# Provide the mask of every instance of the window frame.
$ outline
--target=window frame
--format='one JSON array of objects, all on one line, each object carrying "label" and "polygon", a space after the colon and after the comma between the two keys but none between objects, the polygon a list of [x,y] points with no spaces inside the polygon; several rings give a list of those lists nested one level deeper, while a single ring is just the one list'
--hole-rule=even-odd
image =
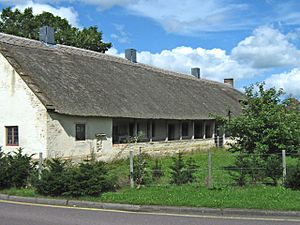
[{"label": "window frame", "polygon": [[[87,137],[86,132],[87,134],[86,123],[75,123],[75,141],[86,141]],[[84,138],[82,139],[78,138],[77,131],[77,126],[84,126]]]},{"label": "window frame", "polygon": [[[17,126],[5,126],[6,134],[6,146],[19,146],[20,141],[19,136],[19,127]],[[12,129],[11,134],[12,132],[11,136],[12,134],[12,144],[9,143],[9,129]],[[15,130],[17,130],[17,144],[13,143],[15,142]]]}]

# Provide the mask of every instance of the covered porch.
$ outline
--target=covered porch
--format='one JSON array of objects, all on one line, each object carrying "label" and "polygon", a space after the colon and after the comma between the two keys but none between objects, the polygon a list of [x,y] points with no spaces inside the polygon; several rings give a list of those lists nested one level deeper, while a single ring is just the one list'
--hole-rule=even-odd
[{"label": "covered porch", "polygon": [[206,139],[210,139],[214,138],[216,130],[216,125],[215,120],[174,120],[152,119],[135,119],[119,118],[117,119],[113,119],[113,144],[119,144],[128,143],[133,137],[138,137],[138,142],[147,142],[164,141],[183,140]]}]

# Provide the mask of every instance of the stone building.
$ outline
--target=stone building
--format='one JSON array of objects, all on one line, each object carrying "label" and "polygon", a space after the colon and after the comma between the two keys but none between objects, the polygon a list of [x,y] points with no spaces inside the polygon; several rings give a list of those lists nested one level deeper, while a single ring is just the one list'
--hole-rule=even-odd
[{"label": "stone building", "polygon": [[241,112],[239,100],[243,98],[242,94],[229,85],[200,78],[199,69],[192,69],[194,76],[167,71],[156,68],[136,62],[135,50],[126,51],[126,58],[122,58],[62,45],[57,45],[18,37],[0,33],[0,146],[6,151],[13,150],[17,147],[22,147],[26,153],[37,153],[41,152],[47,157],[65,157],[82,158],[88,155],[93,151],[102,159],[107,160],[112,158],[128,149],[128,139],[141,133],[138,145],[142,146],[149,151],[177,150],[181,148],[195,148],[200,145],[209,146],[214,144],[213,139],[216,133],[216,124],[211,115],[227,116],[229,112],[233,116]]}]

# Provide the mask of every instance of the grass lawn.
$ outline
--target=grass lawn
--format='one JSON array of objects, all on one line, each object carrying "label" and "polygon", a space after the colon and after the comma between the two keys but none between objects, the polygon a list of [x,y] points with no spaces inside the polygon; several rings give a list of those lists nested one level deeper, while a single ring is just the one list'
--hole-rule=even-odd
[{"label": "grass lawn", "polygon": [[[289,210],[300,211],[300,191],[294,191],[279,187],[267,187],[263,186],[259,187],[252,187],[244,188],[230,187],[222,189],[217,189],[209,190],[204,187],[200,187],[188,185],[184,185],[182,186],[166,186],[144,187],[140,189],[135,189],[125,188],[116,192],[111,192],[105,193],[98,197],[82,197],[78,200],[83,200],[99,202],[121,203],[136,204],[178,206],[205,207],[218,208],[242,208],[255,209],[278,210]],[[0,193],[12,195],[32,197],[42,197],[34,193],[33,189],[10,189],[0,191]]]}]

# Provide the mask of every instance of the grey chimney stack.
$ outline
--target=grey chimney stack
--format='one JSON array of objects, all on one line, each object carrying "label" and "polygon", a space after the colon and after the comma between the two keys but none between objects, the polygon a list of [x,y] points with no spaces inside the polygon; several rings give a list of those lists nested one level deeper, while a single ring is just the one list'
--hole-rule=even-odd
[{"label": "grey chimney stack", "polygon": [[129,49],[126,49],[125,52],[125,58],[130,61],[134,63],[137,63],[136,50],[137,49],[132,49],[133,48]]},{"label": "grey chimney stack", "polygon": [[225,78],[224,80],[224,84],[231,85],[229,86],[234,87],[234,79],[232,78]]},{"label": "grey chimney stack", "polygon": [[55,45],[54,30],[55,29],[49,26],[44,26],[40,28],[39,35],[39,39],[40,41],[45,43],[48,44]]},{"label": "grey chimney stack", "polygon": [[191,68],[191,75],[195,76],[196,78],[200,79],[200,68],[196,67],[195,68]]}]

